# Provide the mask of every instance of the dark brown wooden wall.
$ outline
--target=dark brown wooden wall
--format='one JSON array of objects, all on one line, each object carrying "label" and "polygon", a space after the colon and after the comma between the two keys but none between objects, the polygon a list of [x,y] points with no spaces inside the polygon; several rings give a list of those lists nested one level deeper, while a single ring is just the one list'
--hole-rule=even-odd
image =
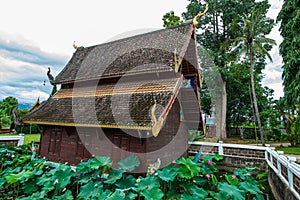
[{"label": "dark brown wooden wall", "polygon": [[[146,147],[145,139],[140,139],[125,133],[121,130],[117,129],[103,129],[105,136],[100,128],[92,128],[82,127],[77,129],[73,127],[47,126],[44,131],[44,133],[41,138],[40,151],[40,156],[44,156],[55,162],[60,162],[62,163],[67,162],[71,164],[78,164],[82,160],[86,160],[93,155],[100,156],[108,156],[113,157],[113,160],[120,160],[126,158],[130,153],[128,152],[145,153]],[[136,130],[126,130],[126,132],[133,132],[129,134],[132,134],[138,135]],[[120,152],[117,147],[127,152]],[[116,146],[112,147],[112,142]]]},{"label": "dark brown wooden wall", "polygon": [[[152,137],[147,140],[147,152],[154,152],[154,154],[147,154],[147,163],[153,163],[158,157],[162,160],[162,165],[169,163],[178,158],[178,152],[180,152],[180,156],[185,155],[187,151],[185,149],[188,143],[188,138],[187,129],[184,123],[180,122],[180,104],[176,99],[172,106],[171,110],[170,110],[164,125],[162,129],[157,137]],[[161,150],[164,146],[165,151],[159,151],[155,153],[157,150]],[[178,137],[176,141],[174,140],[175,136]]]},{"label": "dark brown wooden wall", "polygon": [[46,126],[44,132],[41,138],[40,149],[40,156],[44,156],[52,161],[57,162],[63,163],[68,162],[71,164],[76,164],[80,162],[80,160],[85,160],[92,156],[86,149],[83,145],[74,127],[73,127]]},{"label": "dark brown wooden wall", "polygon": [[[93,155],[100,156],[110,156],[116,165],[118,160],[124,159],[132,152],[138,153],[153,152],[162,148],[170,143],[176,134],[179,134],[180,141],[171,145],[170,151],[164,152],[160,155],[156,154],[150,156],[143,154],[138,155],[143,164],[139,167],[146,169],[148,164],[154,162],[159,157],[164,162],[170,162],[169,157],[173,158],[174,153],[177,151],[183,151],[179,148],[187,145],[188,136],[185,126],[179,127],[180,123],[180,105],[178,101],[175,101],[168,115],[164,126],[157,137],[139,138],[137,130],[127,130],[123,131],[119,129],[111,129],[89,128],[85,127],[77,128],[73,127],[51,126],[45,126],[44,133],[41,138],[40,151],[40,156],[44,156],[52,161],[64,163],[77,164],[82,160],[86,160]],[[146,135],[147,131],[141,131],[141,134]],[[147,134],[152,134],[149,130]],[[125,151],[120,151],[121,149]]]}]

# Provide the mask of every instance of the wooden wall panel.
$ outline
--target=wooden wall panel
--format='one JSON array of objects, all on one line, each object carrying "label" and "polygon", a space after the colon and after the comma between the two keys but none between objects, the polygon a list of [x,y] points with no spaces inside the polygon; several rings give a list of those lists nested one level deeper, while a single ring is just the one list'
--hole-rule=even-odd
[{"label": "wooden wall panel", "polygon": [[[160,151],[160,154],[152,154],[147,156],[147,163],[154,163],[159,157],[162,162],[162,166],[174,160],[171,159],[176,159],[178,158],[177,154],[182,152],[182,155],[186,155],[186,149],[188,142],[188,135],[186,126],[184,124],[180,124],[180,103],[176,100],[173,105],[168,115],[164,126],[157,137],[150,137],[147,141],[147,152],[154,152],[161,149],[166,146],[168,146],[167,151]],[[176,142],[173,140],[175,136],[177,137]]]}]

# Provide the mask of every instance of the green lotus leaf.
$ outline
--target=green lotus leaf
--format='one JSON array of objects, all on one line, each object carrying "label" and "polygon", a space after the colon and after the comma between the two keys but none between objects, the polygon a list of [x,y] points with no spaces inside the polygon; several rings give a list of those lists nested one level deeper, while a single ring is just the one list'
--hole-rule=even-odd
[{"label": "green lotus leaf", "polygon": [[178,173],[177,170],[178,172],[177,168],[174,168],[174,166],[170,164],[171,165],[168,165],[161,170],[159,170],[157,171],[158,175],[158,177],[162,179],[162,180],[167,182],[171,181],[175,181],[174,180]]},{"label": "green lotus leaf", "polygon": [[116,181],[122,178],[123,171],[115,169],[111,168],[113,169],[110,169],[110,172],[108,177],[107,180],[104,181],[104,183],[111,184],[115,183]]},{"label": "green lotus leaf", "polygon": [[125,159],[118,162],[119,169],[127,171],[132,171],[137,167],[140,165],[140,161],[138,157],[136,155],[132,154],[126,158]]},{"label": "green lotus leaf", "polygon": [[145,200],[154,200],[163,199],[161,198],[165,195],[163,193],[159,188],[155,187],[156,188],[152,188],[150,189],[144,190],[141,192],[141,196],[144,196],[145,198]]}]

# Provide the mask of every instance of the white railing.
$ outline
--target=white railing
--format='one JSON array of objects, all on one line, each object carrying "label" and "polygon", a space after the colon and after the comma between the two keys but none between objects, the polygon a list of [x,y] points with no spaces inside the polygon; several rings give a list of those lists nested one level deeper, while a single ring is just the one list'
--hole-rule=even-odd
[{"label": "white railing", "polygon": [[[220,155],[224,155],[224,148],[235,148],[239,149],[260,150],[264,150],[265,152],[265,159],[267,163],[282,181],[282,182],[288,186],[290,190],[297,199],[300,199],[300,194],[295,190],[294,185],[294,179],[293,181],[294,176],[297,177],[300,181],[300,164],[299,166],[296,162],[295,164],[296,158],[294,157],[287,157],[283,155],[285,153],[282,151],[275,151],[275,148],[273,147],[254,146],[250,145],[230,144],[223,143],[221,140],[219,143],[201,142],[189,142],[190,145],[201,146],[219,147],[218,148],[218,154]],[[282,169],[283,165],[287,170],[287,179],[284,175],[283,177]],[[275,165],[273,162],[276,162],[276,167]]]},{"label": "white railing", "polygon": [[258,146],[250,145],[230,144],[224,143],[221,141],[219,141],[219,143],[204,142],[200,142],[194,141],[196,142],[189,142],[190,145],[203,146],[219,147],[218,148],[219,155],[223,155],[223,149],[224,147],[231,148],[245,149],[260,150],[265,150],[269,147]]},{"label": "white railing", "polygon": [[[299,165],[295,163],[296,159],[295,157],[291,157],[289,156],[287,157],[282,154],[285,152],[279,151],[275,152],[274,148],[267,148],[265,152],[265,158],[268,164],[282,181],[282,182],[288,186],[290,190],[297,199],[300,199],[300,194],[295,190],[294,185],[294,176],[298,178],[300,181],[300,167]],[[282,167],[285,167],[287,171],[287,178],[283,175],[282,171]],[[273,159],[274,159],[276,163],[276,167],[275,165]]]},{"label": "white railing", "polygon": [[20,134],[19,136],[0,136],[0,141],[18,141],[17,146],[23,145],[24,143],[24,134]]}]

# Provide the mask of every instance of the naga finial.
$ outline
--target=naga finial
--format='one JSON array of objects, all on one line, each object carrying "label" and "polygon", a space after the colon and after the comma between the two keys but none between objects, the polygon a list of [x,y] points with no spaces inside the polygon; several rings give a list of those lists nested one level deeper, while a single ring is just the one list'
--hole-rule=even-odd
[{"label": "naga finial", "polygon": [[51,85],[55,85],[54,77],[52,76],[51,72],[50,67],[48,67],[48,71],[47,74],[49,81]]},{"label": "naga finial", "polygon": [[73,48],[77,50],[78,48],[78,47],[75,41],[73,43]]},{"label": "naga finial", "polygon": [[197,20],[202,16],[206,14],[208,10],[208,4],[206,1],[206,7],[204,11],[205,12],[202,12],[196,15],[193,20],[193,26],[196,27],[197,27],[198,23],[198,21]]}]

